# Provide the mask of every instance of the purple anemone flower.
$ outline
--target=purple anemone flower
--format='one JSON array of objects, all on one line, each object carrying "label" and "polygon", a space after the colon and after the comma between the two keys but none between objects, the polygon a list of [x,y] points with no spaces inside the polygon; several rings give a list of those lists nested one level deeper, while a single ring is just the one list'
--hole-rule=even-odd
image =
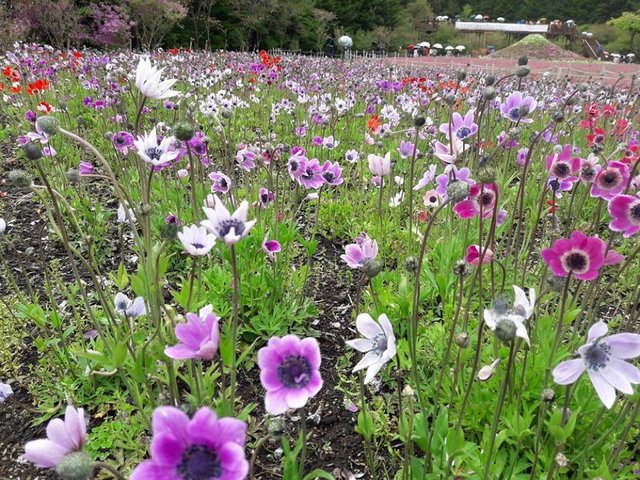
[{"label": "purple anemone flower", "polygon": [[332,163],[328,159],[322,167],[321,174],[323,178],[326,185],[333,186],[338,186],[344,182],[343,178],[341,178],[341,174],[342,170],[337,162]]},{"label": "purple anemone flower", "polygon": [[412,142],[402,141],[401,141],[400,145],[397,149],[401,157],[401,158],[405,159],[413,156],[415,150],[415,146]]},{"label": "purple anemone flower", "polygon": [[322,170],[317,159],[310,159],[306,164],[303,171],[297,179],[300,184],[306,188],[318,189],[326,182],[322,174]]},{"label": "purple anemone flower", "polygon": [[260,188],[259,193],[259,202],[262,207],[266,209],[270,203],[274,202],[274,196],[273,192],[272,192],[267,189],[263,187],[264,188]]},{"label": "purple anemone flower", "polygon": [[192,419],[177,408],[165,406],[154,409],[152,420],[153,438],[151,444],[152,458],[143,462],[137,466],[130,476],[130,480],[164,479],[169,480],[193,480],[197,479],[220,480],[244,480],[249,472],[249,464],[245,457],[244,448],[246,437],[246,423],[233,417],[218,418],[215,412],[205,406],[197,410]]},{"label": "purple anemone flower", "polygon": [[587,343],[579,348],[577,352],[580,358],[564,361],[557,365],[553,371],[554,381],[562,386],[574,383],[586,370],[595,390],[605,407],[609,409],[613,406],[616,398],[616,389],[628,395],[633,394],[632,384],[640,384],[640,369],[625,361],[640,356],[640,334],[628,333],[616,334],[604,337],[608,331],[608,327],[604,322],[600,321],[591,326],[588,333]]},{"label": "purple anemone flower", "polygon": [[213,312],[213,308],[210,304],[201,309],[198,315],[194,313],[187,313],[186,318],[187,322],[176,325],[175,330],[175,335],[179,342],[177,345],[165,348],[164,354],[173,359],[192,359],[213,360],[218,348],[220,332],[219,331],[219,322],[217,317]]},{"label": "purple anemone flower", "polygon": [[60,464],[65,457],[72,453],[82,451],[85,442],[86,432],[86,425],[84,416],[84,412],[82,408],[76,409],[72,406],[67,406],[64,421],[60,419],[54,419],[49,422],[46,429],[47,435],[47,439],[40,439],[28,442],[25,446],[25,452],[22,458],[32,463],[41,468],[53,468]]},{"label": "purple anemone flower", "polygon": [[559,154],[553,153],[546,158],[546,168],[550,176],[550,177],[571,182],[575,182],[578,181],[578,177],[574,175],[580,168],[582,161],[582,159],[578,157],[572,157],[573,150],[571,145],[569,144],[564,146]]},{"label": "purple anemone flower", "polygon": [[272,262],[276,260],[276,253],[279,253],[281,250],[281,246],[279,242],[275,240],[268,240],[268,234],[266,234],[261,245],[262,250]]},{"label": "purple anemone flower", "polygon": [[526,117],[537,108],[537,102],[533,97],[526,95],[516,90],[515,92],[511,93],[505,102],[500,105],[500,109],[502,116],[514,122],[526,123],[530,123],[534,120]]},{"label": "purple anemone flower", "polygon": [[92,163],[84,161],[81,161],[79,167],[79,173],[81,176],[85,176],[93,174],[93,167]]},{"label": "purple anemone flower", "polygon": [[288,161],[287,167],[290,177],[294,180],[298,181],[300,177],[306,170],[306,166],[308,159],[304,155],[304,153],[300,153],[291,156]]},{"label": "purple anemone flower", "polygon": [[414,191],[419,190],[425,187],[434,180],[435,174],[437,166],[435,164],[431,164],[428,169],[423,175],[423,176],[419,181],[413,188]]},{"label": "purple anemone flower", "polygon": [[470,178],[470,170],[466,167],[459,169],[452,164],[449,168],[445,169],[445,173],[441,174],[436,177],[436,185],[437,183],[436,191],[445,201],[448,197],[447,190],[449,184],[452,180],[465,182],[471,186],[476,183]]},{"label": "purple anemone flower", "polygon": [[231,182],[230,178],[220,171],[209,173],[209,177],[212,181],[211,190],[214,193],[227,193],[231,186]]},{"label": "purple anemone flower", "polygon": [[464,140],[476,134],[479,126],[474,121],[474,110],[470,109],[463,118],[458,112],[453,112],[451,126],[448,122],[441,124],[439,128],[440,132],[444,133],[447,139],[450,139],[450,134],[459,140]]},{"label": "purple anemone flower", "polygon": [[248,149],[249,148],[245,146],[245,147],[239,150],[236,155],[236,161],[240,167],[247,171],[250,171],[256,167],[255,162],[256,154]]},{"label": "purple anemone flower", "polygon": [[134,143],[135,139],[133,135],[125,131],[119,131],[112,136],[112,142],[116,150],[121,153],[126,155],[129,149]]},{"label": "purple anemone flower", "polygon": [[367,237],[366,239],[360,242],[356,238],[356,243],[347,245],[345,247],[345,254],[341,255],[341,259],[351,268],[356,269],[362,268],[370,261],[376,258],[378,253],[378,245],[376,241]]},{"label": "purple anemone flower", "polygon": [[609,201],[608,209],[612,219],[608,227],[613,231],[618,232],[622,232],[625,238],[631,237],[640,231],[640,193],[639,196],[619,195]]},{"label": "purple anemone flower", "polygon": [[300,340],[296,335],[288,335],[282,338],[272,337],[269,341],[267,346],[260,349],[258,353],[258,364],[261,370],[260,375],[261,383],[266,390],[265,401],[265,408],[268,413],[275,415],[279,415],[290,409],[296,409],[305,406],[309,399],[317,394],[324,384],[320,374],[321,355],[318,343],[314,338],[307,338]]}]

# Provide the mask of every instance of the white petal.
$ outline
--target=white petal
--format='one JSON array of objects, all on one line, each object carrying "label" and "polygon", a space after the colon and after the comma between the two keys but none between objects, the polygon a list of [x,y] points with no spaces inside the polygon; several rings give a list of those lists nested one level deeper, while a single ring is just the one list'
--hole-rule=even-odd
[{"label": "white petal", "polygon": [[384,330],[382,328],[378,323],[374,321],[370,315],[366,313],[361,313],[356,320],[356,327],[359,332],[366,338],[373,338],[380,334],[384,334]]}]

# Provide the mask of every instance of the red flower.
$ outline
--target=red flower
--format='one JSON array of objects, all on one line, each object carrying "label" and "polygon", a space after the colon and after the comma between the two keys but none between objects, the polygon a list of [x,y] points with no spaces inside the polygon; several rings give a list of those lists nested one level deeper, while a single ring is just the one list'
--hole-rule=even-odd
[{"label": "red flower", "polygon": [[47,114],[45,113],[49,113],[53,110],[52,109],[51,105],[44,101],[43,101],[38,104],[37,109],[38,111]]},{"label": "red flower", "polygon": [[36,95],[48,89],[49,87],[49,82],[46,80],[42,79],[38,79],[37,81],[29,84],[26,90],[29,95]]},{"label": "red flower", "polygon": [[75,59],[79,59],[82,58],[82,54],[80,52],[76,51],[75,52],[74,50],[73,55]]},{"label": "red flower", "polygon": [[613,135],[618,137],[624,135],[629,127],[629,123],[627,119],[623,118],[619,118],[616,122],[614,128]]},{"label": "red flower", "polygon": [[367,129],[373,133],[377,132],[379,128],[380,128],[382,124],[380,120],[379,119],[379,115],[375,114],[374,116],[373,114],[367,124]]},{"label": "red flower", "polygon": [[638,152],[638,145],[627,145],[625,148],[625,152],[623,157],[620,161],[623,163],[630,165],[634,164],[639,157]]},{"label": "red flower", "polygon": [[603,129],[599,128],[595,128],[592,133],[588,134],[587,136],[588,144],[586,144],[590,147],[594,145],[594,143],[597,144],[602,144],[604,141],[605,137],[605,133]]},{"label": "red flower", "polygon": [[614,105],[604,105],[602,111],[603,116],[608,117],[610,117],[614,115],[616,109]]}]

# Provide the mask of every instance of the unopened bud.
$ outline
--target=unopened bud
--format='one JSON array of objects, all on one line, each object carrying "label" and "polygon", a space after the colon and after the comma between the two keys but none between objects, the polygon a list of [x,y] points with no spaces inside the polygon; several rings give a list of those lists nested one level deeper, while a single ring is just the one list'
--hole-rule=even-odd
[{"label": "unopened bud", "polygon": [[418,269],[419,265],[418,263],[418,259],[414,256],[410,256],[406,258],[405,263],[405,268],[408,272],[412,273],[415,273]]},{"label": "unopened bud", "polygon": [[503,318],[498,321],[495,331],[495,334],[497,338],[506,343],[510,342],[514,339],[516,332],[516,325],[511,319],[507,318]]},{"label": "unopened bud", "polygon": [[375,277],[382,269],[382,263],[375,259],[371,259],[364,264],[363,270],[366,275],[370,278]]},{"label": "unopened bud", "polygon": [[65,456],[56,468],[56,472],[62,480],[88,480],[93,477],[94,467],[94,463],[90,456],[83,452],[74,452]]},{"label": "unopened bud", "polygon": [[421,127],[425,125],[426,121],[425,117],[419,116],[415,118],[414,119],[414,126],[419,127]]},{"label": "unopened bud", "polygon": [[31,142],[24,145],[23,150],[27,159],[34,161],[42,158],[43,154],[41,148],[35,143]]},{"label": "unopened bud", "polygon": [[232,117],[232,112],[229,110],[223,110],[221,114],[222,117],[226,119],[231,119]]},{"label": "unopened bud", "polygon": [[187,142],[193,138],[194,133],[194,129],[193,125],[187,122],[181,122],[176,124],[174,128],[174,135],[178,140]]},{"label": "unopened bud", "polygon": [[165,223],[162,227],[160,233],[161,238],[166,241],[171,241],[176,240],[179,227],[176,223]]},{"label": "unopened bud", "polygon": [[553,116],[553,118],[554,122],[559,123],[563,121],[564,119],[564,114],[561,112],[556,112]]},{"label": "unopened bud", "polygon": [[524,66],[528,64],[528,57],[523,55],[524,56],[519,57],[518,61],[518,65],[520,66]]},{"label": "unopened bud", "polygon": [[59,120],[56,117],[49,115],[39,117],[36,121],[36,130],[41,131],[45,133],[50,136],[54,135],[61,129]]},{"label": "unopened bud", "polygon": [[491,86],[495,83],[496,79],[495,76],[491,75],[490,75],[485,78],[485,85],[487,86]]},{"label": "unopened bud", "polygon": [[459,70],[457,73],[457,80],[460,82],[465,80],[467,75],[467,72],[464,70]]},{"label": "unopened bud", "polygon": [[447,194],[453,203],[457,203],[465,199],[469,194],[470,187],[468,183],[460,181],[451,181],[447,187]]},{"label": "unopened bud", "polygon": [[550,388],[547,388],[542,391],[541,396],[542,401],[546,402],[547,403],[551,403],[555,401],[555,399],[556,395],[554,390]]},{"label": "unopened bud", "polygon": [[455,95],[451,93],[450,93],[445,96],[445,101],[448,105],[452,105],[455,103],[456,99]]},{"label": "unopened bud", "polygon": [[463,333],[458,334],[454,339],[455,342],[458,347],[462,348],[466,348],[469,346],[470,342],[468,334],[463,332]]},{"label": "unopened bud", "polygon": [[483,91],[482,95],[484,100],[489,101],[493,100],[496,96],[496,91],[494,87],[492,86],[488,86],[483,89]]},{"label": "unopened bud", "polygon": [[523,78],[529,75],[530,71],[530,67],[526,65],[521,65],[519,66],[518,66],[515,73],[518,78]]}]

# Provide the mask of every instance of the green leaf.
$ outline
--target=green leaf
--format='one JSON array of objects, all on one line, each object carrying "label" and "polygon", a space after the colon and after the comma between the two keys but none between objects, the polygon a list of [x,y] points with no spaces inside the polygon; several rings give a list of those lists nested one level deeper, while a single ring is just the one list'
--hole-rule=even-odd
[{"label": "green leaf", "polygon": [[318,478],[322,478],[328,480],[335,480],[335,479],[332,475],[325,471],[321,469],[316,469],[304,476],[303,480],[314,480]]},{"label": "green leaf", "polygon": [[372,415],[367,411],[359,411],[358,417],[356,431],[365,437],[365,439],[370,440],[373,436],[373,429],[374,425]]},{"label": "green leaf", "polygon": [[549,431],[551,435],[554,439],[557,446],[558,445],[563,444],[566,440],[566,436],[565,432],[563,428],[557,425],[552,425],[549,427]]}]

